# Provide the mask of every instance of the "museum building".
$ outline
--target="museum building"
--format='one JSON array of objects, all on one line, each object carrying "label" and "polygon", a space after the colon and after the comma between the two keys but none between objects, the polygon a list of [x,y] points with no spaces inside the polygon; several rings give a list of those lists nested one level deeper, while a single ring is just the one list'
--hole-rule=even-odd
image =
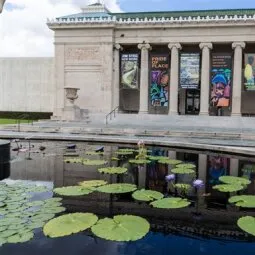
[{"label": "museum building", "polygon": [[64,113],[66,105],[66,88],[79,88],[76,104],[80,109],[86,109],[92,114],[102,113],[106,114],[118,107],[122,113],[181,115],[242,116],[255,116],[255,9],[154,12],[124,13],[111,13],[104,5],[97,3],[84,7],[80,13],[53,19],[47,22],[48,27],[55,32],[55,95],[54,118],[61,119]]}]

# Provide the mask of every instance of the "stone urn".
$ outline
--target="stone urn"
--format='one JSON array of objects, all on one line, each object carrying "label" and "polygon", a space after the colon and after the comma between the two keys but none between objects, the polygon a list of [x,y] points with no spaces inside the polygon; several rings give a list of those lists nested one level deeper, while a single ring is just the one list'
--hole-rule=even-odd
[{"label": "stone urn", "polygon": [[78,97],[78,93],[77,95],[78,90],[81,90],[78,88],[66,87],[64,88],[66,92],[66,97],[71,104],[74,104],[74,102]]},{"label": "stone urn", "polygon": [[67,87],[65,87],[66,97],[64,111],[64,120],[71,121],[80,120],[81,117],[80,108],[74,104],[75,101],[78,97],[78,93],[77,95],[78,90],[80,90],[79,88]]}]

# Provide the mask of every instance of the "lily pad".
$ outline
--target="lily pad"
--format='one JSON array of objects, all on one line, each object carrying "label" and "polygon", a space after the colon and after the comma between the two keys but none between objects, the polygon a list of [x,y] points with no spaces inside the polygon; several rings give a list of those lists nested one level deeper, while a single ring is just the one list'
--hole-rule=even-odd
[{"label": "lily pad", "polygon": [[31,207],[40,206],[44,204],[44,201],[39,200],[35,200],[37,201],[29,202],[28,201],[27,206]]},{"label": "lily pad", "polygon": [[142,159],[131,159],[130,158],[129,163],[134,164],[140,165],[141,164],[148,164],[152,162],[150,160]]},{"label": "lily pad", "polygon": [[239,196],[234,196],[230,198],[229,198],[228,202],[231,203],[235,203],[236,207],[237,206],[248,208],[255,208],[255,196],[253,195],[241,195]]},{"label": "lily pad", "polygon": [[62,212],[63,212],[67,209],[64,207],[53,207],[49,208],[43,208],[39,211],[42,213],[50,214],[54,214]]},{"label": "lily pad", "polygon": [[179,164],[175,167],[182,168],[190,168],[188,169],[196,168],[196,165],[188,163],[182,163],[184,164]]},{"label": "lily pad", "polygon": [[179,160],[169,159],[170,158],[166,159],[163,159],[158,161],[158,163],[163,164],[173,165],[177,165],[183,162]]},{"label": "lily pad", "polygon": [[163,194],[157,191],[149,190],[141,189],[143,190],[138,190],[133,193],[132,196],[135,200],[144,201],[152,201],[160,199],[161,199],[165,196]]},{"label": "lily pad", "polygon": [[228,184],[246,185],[250,184],[252,182],[249,180],[244,178],[232,176],[222,176],[218,179],[222,182]]},{"label": "lily pad", "polygon": [[123,167],[109,167],[105,168],[102,168],[98,169],[99,172],[105,174],[103,173],[108,174],[123,174],[127,172],[128,170],[127,168]]},{"label": "lily pad", "polygon": [[176,209],[186,207],[190,205],[190,202],[185,199],[180,198],[176,197],[171,197],[173,198],[165,198],[158,200],[154,201],[149,204],[156,208],[171,209]]},{"label": "lily pad", "polygon": [[17,233],[17,231],[15,230],[7,230],[9,229],[5,230],[5,231],[0,233],[0,238],[7,238]]},{"label": "lily pad", "polygon": [[59,197],[54,197],[52,198],[51,198],[44,200],[45,203],[58,202],[62,201],[64,199]]},{"label": "lily pad", "polygon": [[212,188],[217,190],[221,192],[234,192],[239,191],[244,189],[244,187],[240,185],[236,184],[218,184],[220,185],[216,185],[212,187]]},{"label": "lily pad", "polygon": [[0,247],[7,242],[6,238],[1,238],[0,236]]},{"label": "lily pad", "polygon": [[91,213],[71,213],[73,214],[68,214],[55,218],[44,225],[43,231],[45,235],[50,237],[53,238],[59,237],[66,236],[83,231],[89,228],[95,224],[98,220],[97,216]]},{"label": "lily pad", "polygon": [[188,168],[175,168],[171,170],[172,173],[179,174],[193,174],[196,172],[192,169]]},{"label": "lily pad", "polygon": [[112,157],[111,160],[114,161],[119,161],[120,159],[116,157]]},{"label": "lily pad", "polygon": [[134,241],[138,240],[142,238],[148,233],[150,228],[150,223],[149,225],[148,221],[143,218],[138,216],[128,215],[118,215],[113,217],[113,219],[109,218],[105,218],[98,221],[96,225],[92,226],[91,230],[95,235],[99,237],[107,240],[118,241]]},{"label": "lily pad", "polygon": [[108,181],[100,180],[91,180],[87,181],[79,182],[78,184],[86,188],[97,187],[102,186],[108,183],[106,182]]},{"label": "lily pad", "polygon": [[244,216],[246,217],[242,217],[238,219],[237,224],[242,230],[254,236],[255,236],[255,218],[250,216]]},{"label": "lily pad", "polygon": [[56,188],[52,191],[54,191],[54,193],[64,196],[78,196],[87,195],[93,192],[93,191],[88,189],[81,186],[68,186],[66,187]]},{"label": "lily pad", "polygon": [[75,158],[68,158],[64,159],[64,162],[67,163],[82,163],[83,162],[83,158],[79,157]]},{"label": "lily pad", "polygon": [[107,164],[107,161],[101,160],[96,160],[84,159],[82,163],[84,165],[94,166],[98,166]]},{"label": "lily pad", "polygon": [[31,240],[34,236],[33,232],[27,232],[29,233],[19,234],[18,234],[8,237],[7,242],[10,243],[23,243],[28,241]]},{"label": "lily pad", "polygon": [[137,150],[129,148],[125,148],[123,149],[118,149],[117,153],[118,152],[133,152]]},{"label": "lily pad", "polygon": [[132,192],[137,189],[137,186],[132,184],[126,183],[117,184],[119,183],[113,183],[115,184],[110,184],[98,187],[96,190],[100,192],[107,193],[117,194],[122,193],[127,193]]},{"label": "lily pad", "polygon": [[6,231],[5,230],[9,227],[7,226],[0,226],[0,232]]},{"label": "lily pad", "polygon": [[169,158],[165,156],[153,156],[149,155],[146,157],[150,160],[155,161],[164,160],[168,160]]},{"label": "lily pad", "polygon": [[133,155],[133,151],[116,151],[115,154],[118,155],[124,156],[125,155]]},{"label": "lily pad", "polygon": [[187,190],[191,189],[191,185],[189,184],[181,183],[177,183],[173,185],[175,186],[174,187],[178,189]]},{"label": "lily pad", "polygon": [[8,229],[11,230],[18,230],[24,228],[25,226],[21,224],[17,225],[18,224],[11,224],[13,225],[9,225]]}]

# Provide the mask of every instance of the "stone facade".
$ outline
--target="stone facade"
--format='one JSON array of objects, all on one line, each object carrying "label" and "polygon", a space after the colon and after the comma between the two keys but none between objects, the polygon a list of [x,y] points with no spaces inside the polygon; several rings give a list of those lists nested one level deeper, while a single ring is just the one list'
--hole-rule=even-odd
[{"label": "stone facade", "polygon": [[[243,114],[255,114],[255,110],[252,106],[252,102],[255,98],[255,91],[246,92],[243,88],[244,53],[255,53],[250,49],[255,46],[255,10],[211,11],[158,13],[125,13],[114,14],[99,4],[95,4],[83,9],[83,13],[76,14],[47,21],[49,28],[55,31],[55,63],[56,79],[55,83],[56,91],[54,111],[54,117],[61,119],[65,105],[64,87],[74,87],[80,89],[77,104],[81,109],[86,109],[93,114],[106,114],[119,105],[125,100],[120,92],[121,85],[120,74],[120,56],[122,52],[128,52],[131,46],[139,55],[139,88],[134,94],[138,95],[138,99],[134,96],[130,96],[129,104],[138,104],[136,111],[141,114],[151,113],[149,104],[150,82],[150,55],[155,49],[166,48],[170,57],[170,85],[169,104],[164,113],[170,115],[185,114],[185,104],[187,104],[186,91],[180,90],[179,83],[180,68],[179,64],[180,54],[188,48],[193,48],[201,55],[200,72],[199,107],[199,115],[212,115],[209,104],[211,75],[211,53],[226,52],[232,55],[233,61],[230,102],[229,106],[222,109],[223,115],[239,116]],[[242,102],[242,96],[246,97],[246,102]]]}]

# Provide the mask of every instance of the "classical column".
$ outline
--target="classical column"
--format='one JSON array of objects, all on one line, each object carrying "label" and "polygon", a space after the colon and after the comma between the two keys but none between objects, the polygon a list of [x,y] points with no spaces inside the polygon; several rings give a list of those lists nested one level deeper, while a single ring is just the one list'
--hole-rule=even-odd
[{"label": "classical column", "polygon": [[230,175],[233,176],[238,177],[239,171],[239,159],[232,158],[231,160],[230,158]]},{"label": "classical column", "polygon": [[179,75],[179,49],[180,51],[182,47],[181,46],[179,43],[170,43],[169,42],[168,47],[171,51],[171,64],[170,71],[171,69],[170,78],[170,83],[169,92],[170,96],[169,97],[169,101],[170,101],[168,114],[171,115],[177,115],[178,113],[178,95]]},{"label": "classical column", "polygon": [[141,62],[140,81],[140,99],[139,114],[144,114],[148,113],[148,104],[149,96],[148,92],[149,88],[148,89],[149,68],[148,57],[149,59],[148,52],[151,48],[150,44],[146,43],[143,44],[138,44],[138,47],[141,51]]},{"label": "classical column", "polygon": [[206,191],[207,169],[207,155],[203,154],[199,154],[198,171],[198,179],[202,180],[204,182],[204,186],[200,188],[199,189],[199,202],[200,206],[204,204],[205,197],[203,196],[202,196]]},{"label": "classical column", "polygon": [[212,48],[212,43],[200,43],[199,46],[202,51],[202,65],[201,76],[200,95],[200,115],[208,115],[209,103],[210,82],[210,51]]},{"label": "classical column", "polygon": [[242,78],[242,49],[245,48],[245,43],[243,42],[235,42],[232,45],[233,50],[234,48],[234,64],[233,75],[232,94],[232,112],[231,116],[241,116],[241,98]]},{"label": "classical column", "polygon": [[115,107],[119,106],[119,101],[120,77],[120,51],[123,50],[122,46],[119,44],[115,44],[114,47],[114,73],[113,80],[114,78],[113,84],[112,105],[112,109],[117,108]]}]

